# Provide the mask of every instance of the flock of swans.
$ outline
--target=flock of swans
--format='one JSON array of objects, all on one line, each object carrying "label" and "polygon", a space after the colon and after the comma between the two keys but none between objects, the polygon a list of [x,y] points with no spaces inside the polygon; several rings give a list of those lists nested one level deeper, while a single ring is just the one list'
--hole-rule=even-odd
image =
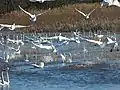
[{"label": "flock of swans", "polygon": [[[115,32],[113,37],[100,34],[95,33],[94,32],[92,37],[85,37],[77,31],[72,33],[73,35],[73,37],[62,36],[61,32],[59,35],[58,35],[47,37],[49,36],[44,37],[38,36],[40,37],[35,36],[32,38],[28,36],[23,36],[28,40],[20,39],[17,35],[17,39],[10,39],[10,37],[9,36],[5,38],[2,35],[1,38],[0,45],[5,48],[4,54],[5,56],[5,58],[0,58],[2,59],[0,60],[5,62],[0,62],[0,65],[5,65],[1,67],[0,74],[1,74],[0,77],[1,77],[0,84],[2,86],[9,85],[9,79],[8,72],[5,74],[7,78],[7,80],[4,79],[4,75],[3,74],[9,69],[7,65],[8,64],[8,60],[15,55],[19,55],[21,54],[21,50],[22,46],[23,46],[27,43],[28,43],[32,44],[31,48],[34,49],[38,48],[41,49],[51,50],[51,53],[59,54],[57,55],[61,56],[61,58],[64,65],[67,63],[72,63],[72,55],[73,54],[69,53],[68,58],[63,52],[59,52],[58,47],[65,46],[69,45],[72,41],[73,42],[77,44],[81,44],[81,42],[93,43],[94,45],[93,47],[97,46],[102,49],[103,48],[107,46],[111,46],[110,52],[113,52],[113,50],[119,51],[118,44],[118,42],[116,38],[116,36]],[[27,26],[21,25],[16,25],[15,23],[12,25],[4,24],[0,24],[1,28],[0,29],[1,30],[4,28],[8,28],[10,30],[15,30],[17,28],[24,28],[29,27],[32,25]],[[38,16],[42,15],[43,14],[48,12],[44,12],[36,15],[34,14],[32,14],[25,10],[20,6],[19,7],[21,11],[22,11],[29,16],[32,23],[36,22]],[[119,4],[118,0],[103,0],[102,4],[101,2],[101,7],[105,6],[103,5],[107,5],[109,6],[114,5],[120,7],[120,2]],[[29,59],[25,59],[25,62],[30,63],[30,65],[35,67],[38,68],[44,68],[45,64],[45,62],[43,61],[40,62],[39,65],[36,63],[31,63]],[[96,8],[91,11],[90,13],[86,14],[76,8],[74,9],[81,14],[87,19],[89,19],[90,15],[96,10]],[[51,1],[51,0],[29,0],[32,2],[38,2]],[[86,53],[89,51],[84,47],[84,50],[82,50]],[[6,49],[7,47],[7,51]],[[55,0],[52,0],[53,1]]]},{"label": "flock of swans", "polygon": [[[21,35],[21,37],[20,39],[17,35],[15,40],[13,37],[13,39],[9,38],[9,36],[6,37],[6,40],[4,37],[0,42],[1,46],[5,47],[8,53],[8,51],[11,52],[6,54],[8,54],[7,57],[9,57],[9,58],[14,55],[20,55],[21,53],[21,51],[22,47],[26,47],[26,43],[27,45],[31,45],[30,48],[31,49],[39,49],[46,50],[50,51],[50,52],[58,55],[61,56],[63,63],[66,61],[66,62],[70,62],[71,64],[72,60],[73,59],[69,60],[66,60],[66,58],[63,52],[59,51],[58,47],[59,48],[63,46],[67,46],[72,43],[75,43],[80,45],[81,43],[82,42],[89,43],[87,44],[92,43],[94,44],[93,47],[95,46],[100,48],[103,49],[108,46],[110,46],[111,47],[110,52],[113,52],[113,50],[119,51],[119,47],[118,45],[119,41],[117,41],[115,32],[114,35],[110,36],[98,34],[97,33],[93,33],[93,36],[89,37],[90,36],[86,36],[86,37],[81,34],[77,31],[72,33],[72,37],[64,36],[60,33],[59,35],[51,36],[47,36],[47,35],[44,37],[43,38],[40,34],[39,36],[33,35],[33,37],[25,35]],[[84,52],[87,52],[88,51],[84,46]],[[29,62],[29,60],[24,60],[27,62]],[[42,64],[42,68],[43,66],[44,65],[46,64]],[[38,65],[32,64],[33,65],[37,66]],[[70,52],[69,55],[70,56],[71,56]],[[43,61],[42,63],[44,63]]]}]

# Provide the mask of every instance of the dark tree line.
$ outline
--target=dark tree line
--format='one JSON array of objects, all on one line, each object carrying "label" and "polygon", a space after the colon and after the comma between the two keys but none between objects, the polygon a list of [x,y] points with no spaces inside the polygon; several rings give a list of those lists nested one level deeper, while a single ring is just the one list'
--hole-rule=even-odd
[{"label": "dark tree line", "polygon": [[57,7],[62,7],[64,5],[78,3],[82,3],[82,2],[86,3],[90,3],[99,2],[102,0],[55,0],[54,2],[50,1],[52,2],[37,3],[39,2],[33,3],[29,2],[29,0],[0,0],[0,13],[7,12],[18,9],[18,5],[20,5],[25,8],[34,7],[42,9],[52,8]]}]

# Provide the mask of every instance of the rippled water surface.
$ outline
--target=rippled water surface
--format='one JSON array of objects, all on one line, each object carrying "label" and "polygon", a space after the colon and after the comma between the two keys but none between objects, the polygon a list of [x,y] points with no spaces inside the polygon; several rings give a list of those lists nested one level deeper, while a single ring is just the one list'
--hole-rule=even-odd
[{"label": "rippled water surface", "polygon": [[36,72],[32,73],[27,72],[15,74],[16,73],[10,73],[10,78],[11,82],[10,86],[10,90],[41,90],[39,89],[46,90],[57,90],[55,89],[64,90],[68,90],[66,89],[75,90],[111,90],[116,89],[114,90],[119,90],[120,86],[120,70],[118,69],[99,69],[94,69],[93,67],[93,69],[69,70],[41,70],[40,72]]}]

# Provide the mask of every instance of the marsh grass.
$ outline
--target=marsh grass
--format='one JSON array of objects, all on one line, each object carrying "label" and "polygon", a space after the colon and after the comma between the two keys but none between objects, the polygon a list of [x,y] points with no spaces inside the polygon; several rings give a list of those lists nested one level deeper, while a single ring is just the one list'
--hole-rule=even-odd
[{"label": "marsh grass", "polygon": [[[99,8],[100,6],[100,4],[98,3],[91,3],[87,4],[83,3],[82,4],[78,4],[68,5],[62,7],[54,8],[49,11],[43,15],[38,17],[37,20],[36,24],[31,26],[31,28],[27,28],[23,30],[29,32],[69,32],[77,29],[80,30],[88,31],[90,30],[94,31],[95,30],[102,30],[119,31],[120,27],[120,8],[114,6],[110,7],[106,8],[108,7]],[[1,15],[0,19],[0,23],[6,23],[11,24],[15,22],[16,24],[29,25],[31,24],[29,20],[29,17],[21,11],[19,10],[17,11],[12,11],[11,13],[7,13],[3,15]],[[80,14],[76,11],[75,12],[75,8],[77,8],[82,11],[86,13],[88,13],[95,8],[97,8],[92,14],[88,20],[87,20]],[[33,10],[34,9],[28,9],[29,12],[38,14],[39,13],[44,11],[46,10],[41,10],[37,9]]]}]

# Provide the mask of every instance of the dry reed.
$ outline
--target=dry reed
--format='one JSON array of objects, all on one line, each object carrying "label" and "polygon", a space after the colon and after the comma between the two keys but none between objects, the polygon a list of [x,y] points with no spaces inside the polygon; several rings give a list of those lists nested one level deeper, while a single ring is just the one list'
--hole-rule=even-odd
[{"label": "dry reed", "polygon": [[[54,8],[49,11],[45,14],[41,16],[39,16],[35,25],[31,26],[31,28],[24,29],[24,31],[33,32],[69,32],[77,29],[79,30],[83,30],[87,31],[92,30],[110,30],[118,31],[119,33],[120,25],[120,10],[119,8],[114,6],[110,7],[106,8],[108,7],[99,8],[100,6],[100,4],[99,3],[89,4],[91,3],[87,4],[81,3],[83,4],[76,4],[63,6],[62,8]],[[15,22],[16,24],[29,25],[30,25],[29,17],[21,11],[20,10],[18,11],[14,11],[10,13],[6,13],[5,15],[1,15],[0,19],[0,23],[6,23],[11,24]],[[75,12],[75,8],[79,8],[77,9],[84,11],[82,12],[89,13],[92,9],[96,8],[97,6],[97,9],[92,14],[88,20],[87,20],[80,14],[76,11]],[[29,12],[34,13],[39,13],[45,10],[29,10]]]}]

